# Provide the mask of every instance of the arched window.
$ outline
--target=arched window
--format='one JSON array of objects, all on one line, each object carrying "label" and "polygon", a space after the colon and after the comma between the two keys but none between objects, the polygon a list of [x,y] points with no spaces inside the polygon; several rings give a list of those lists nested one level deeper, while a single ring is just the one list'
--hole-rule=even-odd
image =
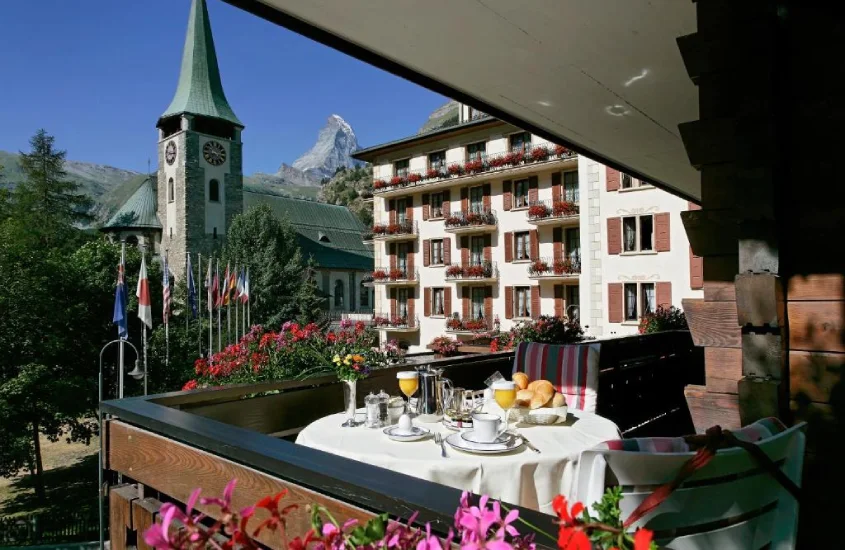
[{"label": "arched window", "polygon": [[334,306],[337,308],[343,308],[344,300],[344,288],[342,280],[338,279],[335,284],[334,291]]},{"label": "arched window", "polygon": [[215,179],[211,179],[209,182],[209,202],[220,202],[219,195],[219,181]]},{"label": "arched window", "polygon": [[218,234],[217,231],[217,227],[213,227],[213,239],[217,239]]},{"label": "arched window", "polygon": [[360,306],[365,308],[369,307],[369,289],[362,281],[360,289]]},{"label": "arched window", "polygon": [[175,198],[175,194],[174,183],[173,177],[168,180],[168,202],[174,202]]}]

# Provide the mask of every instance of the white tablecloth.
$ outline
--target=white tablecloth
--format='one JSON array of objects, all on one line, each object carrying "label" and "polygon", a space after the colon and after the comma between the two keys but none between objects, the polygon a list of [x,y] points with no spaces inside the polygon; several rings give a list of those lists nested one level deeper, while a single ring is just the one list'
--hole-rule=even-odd
[{"label": "white tablecloth", "polygon": [[[574,481],[577,462],[580,452],[604,441],[619,438],[618,428],[613,422],[597,415],[580,411],[570,411],[565,423],[551,426],[517,425],[517,431],[524,434],[542,453],[536,453],[526,448],[503,455],[475,455],[461,452],[447,445],[448,458],[442,458],[440,448],[431,437],[417,442],[396,442],[388,439],[381,429],[370,429],[363,426],[352,428],[342,428],[343,414],[330,415],[312,423],[299,434],[297,443],[345,457],[478,494],[487,494],[496,499],[552,514],[551,501],[558,494],[569,495]],[[415,419],[414,424],[449,435],[453,432],[440,424],[421,423]]]}]

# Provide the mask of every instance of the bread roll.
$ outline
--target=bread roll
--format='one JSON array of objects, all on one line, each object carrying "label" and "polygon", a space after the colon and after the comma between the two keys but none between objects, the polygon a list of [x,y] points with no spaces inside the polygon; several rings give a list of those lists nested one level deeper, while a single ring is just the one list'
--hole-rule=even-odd
[{"label": "bread roll", "polygon": [[517,372],[512,375],[512,380],[516,385],[518,390],[524,390],[528,387],[529,383],[529,378],[525,373],[521,372]]},{"label": "bread roll", "polygon": [[565,398],[563,394],[558,392],[552,398],[550,406],[555,408],[560,407],[566,406],[566,402]]},{"label": "bread roll", "polygon": [[534,394],[530,402],[529,407],[531,410],[540,408],[544,406],[551,401],[553,392],[548,390],[547,386],[540,386],[539,389],[534,391]]},{"label": "bread roll", "polygon": [[518,406],[528,406],[532,400],[536,392],[525,389],[521,390],[517,391],[515,403]]},{"label": "bread roll", "polygon": [[550,399],[555,391],[554,387],[550,381],[546,380],[537,380],[532,382],[528,385],[527,389],[535,391],[542,387],[546,387],[551,393],[549,397]]}]

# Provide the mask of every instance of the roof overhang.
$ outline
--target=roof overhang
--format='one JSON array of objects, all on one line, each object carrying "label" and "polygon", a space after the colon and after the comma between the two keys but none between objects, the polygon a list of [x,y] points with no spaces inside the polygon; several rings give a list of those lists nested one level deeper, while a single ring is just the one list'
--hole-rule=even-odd
[{"label": "roof overhang", "polygon": [[677,125],[698,119],[698,94],[685,69],[675,39],[696,31],[695,4],[681,0],[532,0],[526,3],[509,0],[460,1],[448,0],[371,0],[361,1],[317,0],[224,0],[229,3],[435,91],[471,105],[498,118],[528,130],[691,199],[700,199],[700,177],[690,164]]}]

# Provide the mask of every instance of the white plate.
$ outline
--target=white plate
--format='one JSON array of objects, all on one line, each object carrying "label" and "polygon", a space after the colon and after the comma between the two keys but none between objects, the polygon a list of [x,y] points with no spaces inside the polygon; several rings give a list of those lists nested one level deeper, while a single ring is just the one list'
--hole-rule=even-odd
[{"label": "white plate", "polygon": [[405,442],[421,440],[430,434],[430,430],[417,426],[412,426],[412,430],[411,433],[402,433],[398,432],[398,426],[391,426],[384,429],[383,433],[387,435],[391,440],[396,441]]},{"label": "white plate", "polygon": [[516,450],[522,447],[524,443],[522,437],[516,436],[511,439],[506,443],[472,443],[462,438],[462,433],[455,433],[448,436],[445,440],[450,446],[458,450],[470,453],[485,454],[500,454]]},{"label": "white plate", "polygon": [[505,433],[498,436],[494,442],[488,442],[480,440],[474,430],[470,429],[460,433],[461,437],[464,441],[475,444],[489,445],[496,444],[507,444],[513,437],[513,435]]}]

